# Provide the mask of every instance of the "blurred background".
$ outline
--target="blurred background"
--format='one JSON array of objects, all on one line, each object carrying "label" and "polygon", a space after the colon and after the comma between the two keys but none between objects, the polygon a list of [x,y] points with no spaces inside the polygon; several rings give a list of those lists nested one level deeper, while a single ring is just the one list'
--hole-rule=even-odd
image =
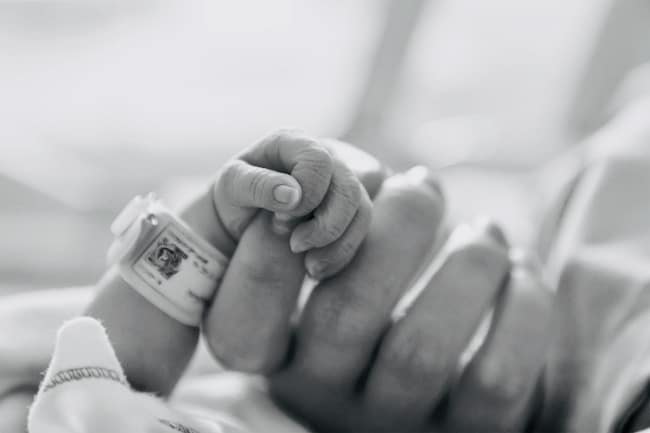
[{"label": "blurred background", "polygon": [[[277,127],[297,127],[313,134],[347,139],[398,169],[421,163],[439,171],[450,196],[450,213],[459,219],[486,212],[505,224],[515,242],[528,243],[539,222],[544,193],[534,176],[607,124],[620,111],[650,91],[650,3],[646,0],[547,0],[542,2],[451,0],[197,0],[193,2],[90,0],[0,1],[0,255],[0,292],[91,283],[101,274],[110,239],[108,225],[117,211],[135,194],[155,190],[175,204],[202,185],[230,155]],[[637,115],[650,125],[650,105]]]}]

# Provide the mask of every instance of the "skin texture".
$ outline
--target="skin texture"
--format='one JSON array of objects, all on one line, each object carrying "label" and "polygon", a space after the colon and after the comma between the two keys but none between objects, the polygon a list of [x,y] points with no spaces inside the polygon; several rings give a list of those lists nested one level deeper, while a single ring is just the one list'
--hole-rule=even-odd
[{"label": "skin texture", "polygon": [[[230,366],[267,374],[272,395],[282,407],[317,431],[420,431],[443,432],[470,431],[521,431],[527,422],[540,377],[550,309],[550,295],[541,280],[538,269],[510,256],[506,239],[495,225],[482,221],[463,228],[435,255],[430,254],[443,235],[444,200],[437,182],[421,168],[404,175],[387,176],[387,171],[376,165],[361,180],[374,179],[369,196],[373,198],[374,215],[368,235],[349,267],[316,286],[294,328],[265,320],[243,328],[240,320],[254,320],[253,316],[231,315],[228,320],[218,321],[219,312],[226,312],[242,300],[222,298],[218,296],[207,317],[218,317],[205,323],[206,334],[237,333],[237,341],[255,340],[254,332],[281,336],[282,345],[248,345],[242,357],[234,357]],[[260,270],[278,265],[276,258],[268,255],[268,242],[242,253],[236,251],[231,262],[245,261],[247,268]],[[410,288],[425,260],[434,262],[418,286],[421,292],[400,317],[394,317],[393,308]],[[478,325],[492,312],[487,333],[471,361],[460,361]],[[271,296],[256,296],[254,311],[262,312],[278,308]],[[252,288],[242,274],[223,285]],[[289,262],[283,266],[286,272],[301,272],[298,266]],[[272,276],[259,283],[262,287],[276,287]],[[207,343],[223,351],[218,343],[222,338],[209,338]],[[387,179],[379,189],[376,182],[380,178]],[[282,289],[297,294],[298,287]],[[276,334],[266,328],[278,327]],[[213,329],[218,323],[222,331]]]},{"label": "skin texture", "polygon": [[[336,161],[342,151],[357,163],[347,170],[355,170],[355,179],[367,186],[360,196],[368,203],[362,204],[345,232],[333,243],[322,248],[313,249],[306,253],[293,253],[289,239],[294,236],[272,230],[273,222],[269,213],[257,213],[243,235],[220,287],[219,292],[206,314],[203,327],[207,342],[216,358],[226,365],[234,369],[250,372],[262,373],[275,371],[284,364],[290,344],[292,332],[290,321],[296,305],[305,274],[305,264],[309,269],[311,263],[325,261],[330,270],[338,270],[351,259],[365,237],[370,223],[370,194],[375,194],[381,185],[384,170],[371,157],[346,148],[340,143],[329,141],[326,146]],[[327,261],[332,257],[346,257],[344,262]]]},{"label": "skin texture", "polygon": [[[370,233],[350,267],[335,277],[324,282],[315,289],[303,312],[301,324],[296,333],[297,346],[291,362],[306,374],[317,379],[321,376],[330,383],[337,382],[342,386],[350,386],[361,373],[360,369],[372,354],[376,342],[386,325],[386,319],[415,271],[420,267],[422,258],[431,248],[437,225],[442,219],[441,199],[420,179],[408,175],[394,176],[385,182],[375,201],[375,213]],[[388,275],[383,271],[394,262],[397,256],[405,264]],[[397,226],[401,226],[400,235],[401,242],[386,247]],[[426,224],[430,227],[425,233],[419,229]],[[375,283],[369,288],[368,281]]]},{"label": "skin texture", "polygon": [[[182,374],[190,360],[198,341],[199,333],[198,328],[183,325],[161,311],[129,286],[118,274],[109,271],[100,282],[97,296],[91,301],[84,314],[99,319],[105,327],[130,384],[135,389],[154,393],[165,396],[170,393]],[[167,362],[159,362],[162,358]]]},{"label": "skin texture", "polygon": [[[524,431],[527,412],[536,389],[536,381],[542,374],[543,364],[537,360],[544,358],[549,336],[549,323],[552,299],[551,294],[540,280],[540,267],[533,257],[517,254],[512,257],[514,266],[507,284],[501,294],[499,308],[493,329],[487,337],[487,343],[478,352],[474,360],[469,364],[461,381],[452,393],[450,409],[445,421],[447,430],[461,432],[500,431]],[[527,342],[525,348],[518,347]]]},{"label": "skin texture", "polygon": [[[205,321],[209,325],[206,333],[215,354],[224,364],[248,371],[268,370],[280,364],[288,343],[289,322],[306,268],[311,270],[313,275],[324,278],[341,269],[351,260],[367,232],[371,216],[371,202],[359,180],[345,164],[316,140],[297,132],[281,131],[255,144],[223,167],[214,184],[180,212],[182,219],[201,236],[229,256],[237,249],[240,259],[229,268],[223,278],[225,288]],[[99,291],[85,312],[104,323],[132,385],[137,389],[165,395],[170,393],[190,360],[198,340],[199,330],[179,323],[156,308],[135,291],[116,272],[108,272],[99,283]],[[301,218],[292,234],[271,218],[271,212]],[[258,245],[267,245],[267,264],[258,268],[254,259],[245,259]],[[271,308],[259,309],[259,299],[265,299]],[[239,317],[257,317],[257,321],[242,321]],[[255,332],[259,324],[269,324],[261,329],[269,332]],[[278,187],[282,187],[283,195],[277,195]],[[230,323],[241,323],[234,330]]]},{"label": "skin texture", "polygon": [[[380,431],[401,432],[424,431],[436,432],[485,431],[503,432],[522,431],[529,418],[532,401],[542,369],[550,308],[550,294],[541,282],[537,273],[509,260],[506,251],[488,232],[476,227],[473,235],[450,249],[444,248],[438,257],[437,269],[424,286],[424,290],[404,316],[392,322],[388,315],[384,316],[385,330],[381,335],[371,337],[367,331],[351,345],[348,334],[332,331],[325,344],[313,340],[296,343],[295,353],[301,353],[300,345],[322,345],[320,357],[301,361],[299,357],[291,358],[285,367],[271,375],[271,390],[280,404],[318,431]],[[461,371],[461,353],[472,336],[470,324],[478,324],[491,308],[495,308],[491,327],[485,341],[469,364]],[[361,287],[368,293],[377,286],[377,280]],[[376,350],[368,358],[366,350],[373,342]],[[394,274],[399,266],[396,262],[385,274]],[[347,309],[365,310],[361,305],[350,304]],[[338,316],[363,314],[348,311]],[[337,355],[332,347],[340,348]]]},{"label": "skin texture", "polygon": [[447,259],[427,283],[423,291],[406,316],[393,325],[386,335],[366,385],[367,400],[365,405],[370,411],[383,415],[381,425],[388,429],[399,428],[391,420],[406,419],[414,428],[425,423],[431,409],[440,401],[449,382],[455,377],[458,361],[480,323],[486,311],[494,300],[509,269],[507,251],[492,240],[486,232],[467,227],[462,227],[453,233],[448,244],[450,248]]},{"label": "skin texture", "polygon": [[[369,156],[357,153],[350,170],[356,174],[375,210],[367,238],[355,235],[358,250],[349,266],[317,285],[294,326],[290,320],[311,255],[335,246],[335,242],[296,255],[292,250],[292,233],[274,231],[274,217],[237,203],[230,214],[214,208],[216,188],[203,193],[182,214],[203,237],[234,255],[218,295],[206,313],[203,327],[210,349],[234,369],[267,374],[272,394],[282,407],[317,431],[486,431],[519,431],[526,423],[542,370],[542,352],[546,337],[549,297],[535,268],[511,258],[503,236],[492,224],[475,224],[433,256],[444,230],[444,199],[438,184],[423,168],[393,176]],[[89,311],[104,320],[129,377],[135,377],[139,388],[167,394],[181,375],[191,354],[197,330],[172,322],[113,275],[107,275]],[[490,311],[494,312],[486,339],[468,364],[459,362],[476,326]],[[420,270],[429,269],[418,285],[420,292],[398,318],[393,313],[396,305],[412,286]],[[336,159],[356,151],[339,143],[326,143],[327,152]],[[359,209],[339,239],[345,238],[360,214]],[[162,359],[168,360],[164,368],[146,369]],[[122,306],[116,315],[115,300]],[[433,258],[433,268],[425,266]]]}]

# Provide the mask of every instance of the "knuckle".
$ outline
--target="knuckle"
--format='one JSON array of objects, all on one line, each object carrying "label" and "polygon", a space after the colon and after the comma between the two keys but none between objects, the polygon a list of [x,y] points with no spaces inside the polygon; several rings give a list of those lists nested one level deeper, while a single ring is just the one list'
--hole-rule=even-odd
[{"label": "knuckle", "polygon": [[388,369],[405,378],[410,378],[414,380],[428,380],[444,378],[449,372],[448,363],[442,355],[442,352],[433,348],[437,344],[431,339],[426,339],[423,330],[420,329],[410,330],[408,334],[403,332],[395,335],[388,344],[388,350],[383,354],[382,359]]},{"label": "knuckle", "polygon": [[262,355],[257,353],[251,352],[250,348],[243,348],[236,345],[226,344],[218,335],[210,339],[209,344],[212,353],[219,362],[225,367],[229,369],[248,373],[259,374],[265,374],[274,371],[277,367],[277,362]]},{"label": "knuckle", "polygon": [[[275,286],[281,285],[282,277],[286,270],[286,264],[283,260],[270,254],[266,256],[265,260],[260,261],[256,257],[243,254],[239,258],[239,262],[241,267],[241,271],[248,283],[254,286],[267,287],[271,289]],[[277,287],[279,291],[283,287]]]},{"label": "knuckle", "polygon": [[363,309],[360,305],[349,297],[343,296],[337,293],[322,293],[326,296],[318,296],[314,301],[308,311],[308,319],[314,328],[315,333],[322,339],[344,345],[354,344],[364,340],[369,332],[373,327],[367,316],[362,313]]},{"label": "knuckle", "polygon": [[308,191],[314,191],[313,187],[303,187],[303,198],[300,203],[299,207],[292,212],[300,216],[309,215],[317,209],[320,204],[322,200],[317,195],[309,194]]},{"label": "knuckle", "polygon": [[305,137],[302,142],[304,143],[304,149],[302,150],[301,155],[305,160],[329,169],[333,171],[334,163],[334,159],[327,149],[315,139]]},{"label": "knuckle", "polygon": [[326,149],[321,146],[314,141],[307,141],[305,148],[299,152],[299,158],[298,158],[309,171],[309,174],[317,177],[321,181],[330,179],[333,172],[333,159]]},{"label": "knuckle", "polygon": [[501,401],[511,401],[521,396],[524,391],[524,381],[520,376],[518,370],[510,367],[505,363],[489,362],[485,365],[478,368],[475,374],[476,383],[482,394],[487,395],[491,398]]},{"label": "knuckle", "polygon": [[251,284],[260,285],[265,284],[263,285],[271,286],[273,281],[277,279],[277,273],[276,269],[278,268],[276,264],[269,263],[262,266],[253,264],[249,264],[242,266],[247,274],[247,278],[251,281]]}]

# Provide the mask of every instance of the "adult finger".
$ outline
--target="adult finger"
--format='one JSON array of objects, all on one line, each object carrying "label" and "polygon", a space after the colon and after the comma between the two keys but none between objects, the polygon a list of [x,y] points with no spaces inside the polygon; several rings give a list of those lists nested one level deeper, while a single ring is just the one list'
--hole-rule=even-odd
[{"label": "adult finger", "polygon": [[362,189],[359,209],[348,227],[341,237],[331,244],[321,248],[313,249],[307,252],[305,259],[305,266],[309,274],[314,278],[319,280],[324,279],[336,274],[349,264],[364,240],[370,228],[372,217],[372,203],[365,190]]},{"label": "adult finger", "polygon": [[303,377],[312,377],[334,386],[351,386],[363,371],[381,333],[389,320],[391,311],[407,283],[419,266],[422,258],[432,246],[437,228],[443,216],[444,205],[441,198],[429,184],[429,179],[422,175],[422,170],[412,170],[406,174],[392,177],[385,182],[376,199],[373,218],[369,234],[350,265],[339,274],[316,287],[304,310],[297,332],[296,350],[290,368]]},{"label": "adult finger", "polygon": [[[240,370],[266,372],[276,369],[285,357],[290,334],[288,322],[300,292],[304,275],[304,254],[297,255],[290,252],[288,234],[274,233],[272,219],[268,213],[260,212],[241,239],[220,286],[219,292],[204,319],[203,328],[209,347],[224,363]],[[365,161],[359,168],[358,174],[365,187],[378,188],[385,175],[380,164],[371,156],[362,152],[353,151],[357,162],[361,160]],[[211,214],[205,210],[214,211],[211,198],[197,201],[202,212],[188,212],[188,217]],[[205,226],[205,232],[215,228],[213,223],[209,225],[204,217],[197,226]],[[348,145],[340,143],[338,149],[353,149]],[[213,215],[212,220],[222,223],[218,215]],[[245,221],[246,215],[240,214],[241,221]],[[247,224],[241,224],[242,233]]]},{"label": "adult finger", "polygon": [[272,215],[267,212],[259,212],[242,237],[222,281],[219,291],[204,320],[203,328],[209,348],[220,361],[230,368],[249,372],[266,373],[277,369],[285,360],[290,334],[290,319],[295,307],[305,273],[302,254],[295,254],[290,250],[288,235],[276,234],[272,229]]},{"label": "adult finger", "polygon": [[441,252],[441,261],[432,265],[438,267],[407,313],[390,328],[382,342],[366,383],[364,398],[368,412],[377,414],[378,428],[391,431],[420,427],[426,424],[433,409],[443,395],[450,381],[455,375],[462,355],[501,288],[509,268],[509,263],[506,248],[489,234],[487,228],[478,229],[465,224],[456,229]]},{"label": "adult finger", "polygon": [[294,230],[291,237],[291,247],[294,252],[303,252],[309,249],[324,247],[339,238],[345,231],[357,212],[362,198],[362,186],[352,171],[342,162],[334,159],[334,170],[328,190],[323,201],[314,212],[313,218],[298,225]]},{"label": "adult finger", "polygon": [[465,370],[459,383],[452,391],[445,420],[446,430],[457,432],[505,432],[524,431],[530,411],[530,406],[536,387],[540,382],[549,334],[549,321],[551,310],[551,294],[540,278],[541,268],[531,256],[518,255],[515,259],[508,284],[501,296],[495,311],[492,327],[484,343]]},{"label": "adult finger", "polygon": [[270,376],[270,390],[276,401],[295,416],[314,421],[326,431],[340,430],[342,426],[351,431],[364,431],[365,415],[358,407],[355,398],[356,384],[366,370],[377,342],[387,323],[395,303],[420,267],[420,262],[434,246],[444,212],[444,202],[436,187],[423,169],[416,169],[405,175],[394,176],[387,179],[377,195],[369,234],[350,265],[339,274],[323,282],[315,288],[299,323],[291,357],[286,367]]}]

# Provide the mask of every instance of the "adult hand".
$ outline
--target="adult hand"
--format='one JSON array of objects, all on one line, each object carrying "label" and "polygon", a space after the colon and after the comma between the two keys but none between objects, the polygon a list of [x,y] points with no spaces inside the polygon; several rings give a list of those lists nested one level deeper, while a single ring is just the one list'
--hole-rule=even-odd
[{"label": "adult hand", "polygon": [[[282,371],[271,376],[272,392],[282,404],[319,431],[387,431],[504,432],[523,431],[529,418],[537,383],[542,371],[550,308],[550,297],[539,280],[537,270],[526,260],[515,259],[511,269],[507,249],[496,240],[492,226],[459,229],[453,234],[449,244],[439,255],[433,270],[422,282],[423,290],[406,314],[397,320],[390,321],[390,297],[376,292],[404,287],[374,276],[352,286],[343,283],[322,285],[310,300],[298,329],[295,353]],[[493,322],[484,343],[461,372],[462,357],[486,313],[494,307]],[[395,275],[402,266],[396,264],[389,268],[379,268],[388,275]],[[356,272],[370,274],[373,268],[360,267]],[[336,313],[318,314],[334,305]],[[397,242],[396,238],[382,247],[388,249]]]},{"label": "adult hand", "polygon": [[[233,368],[268,374],[273,395],[289,411],[319,431],[514,431],[523,429],[542,367],[550,299],[531,266],[518,259],[512,267],[507,246],[493,225],[465,226],[456,232],[419,282],[420,294],[400,319],[392,320],[392,310],[412,285],[438,240],[444,213],[444,200],[437,185],[422,168],[388,178],[378,189],[384,170],[367,155],[356,155],[355,161],[364,161],[365,172],[358,173],[374,200],[373,221],[370,232],[353,262],[338,276],[320,283],[310,297],[295,328],[285,317],[295,306],[304,273],[303,256],[291,254],[287,239],[270,233],[270,217],[260,214],[244,235],[229,268],[237,271],[225,280],[204,325],[208,343]],[[489,311],[494,311],[491,329],[473,358],[461,370],[462,358],[480,323]],[[227,322],[217,319],[217,312],[236,311]]]}]

